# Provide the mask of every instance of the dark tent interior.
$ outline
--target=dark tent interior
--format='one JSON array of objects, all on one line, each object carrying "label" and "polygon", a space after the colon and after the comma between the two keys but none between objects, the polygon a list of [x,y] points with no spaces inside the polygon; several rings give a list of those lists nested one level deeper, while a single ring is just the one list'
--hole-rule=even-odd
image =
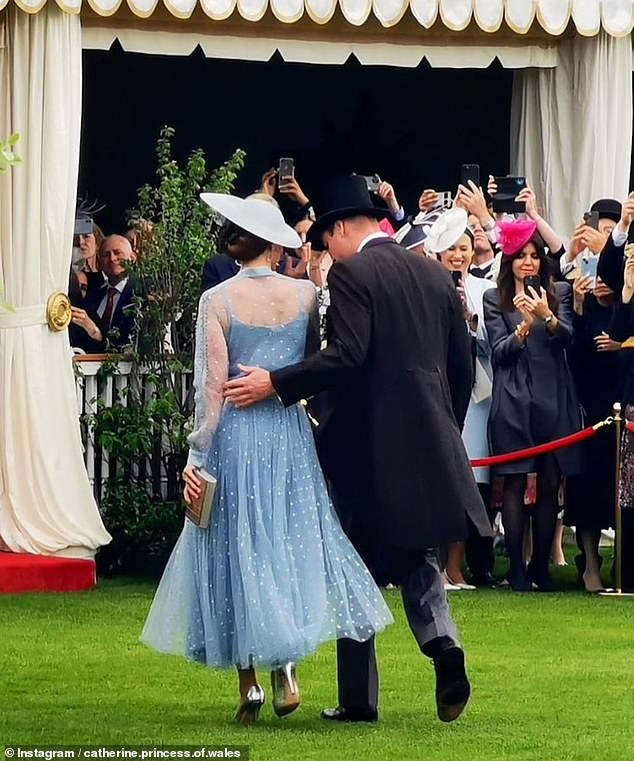
[{"label": "dark tent interior", "polygon": [[433,69],[425,62],[414,68],[363,66],[352,56],[344,66],[285,63],[277,53],[268,63],[207,59],[200,50],[188,57],[125,53],[116,42],[111,51],[84,51],[84,101],[79,191],[82,197],[107,205],[95,219],[106,232],[125,230],[125,211],[135,204],[137,187],[152,181],[156,165],[154,153],[159,130],[166,124],[175,128],[175,156],[182,161],[194,147],[204,148],[210,168],[220,164],[239,146],[247,151],[247,164],[237,183],[236,193],[245,195],[257,188],[261,174],[282,156],[294,157],[297,178],[309,197],[322,178],[352,172],[377,174],[394,184],[399,199],[408,212],[415,212],[420,191],[427,186],[448,191],[458,184],[461,163],[479,163],[483,179],[488,174],[507,174],[509,167],[509,131],[512,72],[495,63],[487,69]]}]

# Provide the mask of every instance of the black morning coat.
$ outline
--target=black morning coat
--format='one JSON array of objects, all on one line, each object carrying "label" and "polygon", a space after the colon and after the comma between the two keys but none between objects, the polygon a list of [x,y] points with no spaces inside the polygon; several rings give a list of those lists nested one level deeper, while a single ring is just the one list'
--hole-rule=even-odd
[{"label": "black morning coat", "polygon": [[492,531],[460,436],[472,389],[472,363],[471,346],[461,305],[451,278],[438,262],[412,254],[388,238],[371,239],[356,256],[334,265],[329,274],[330,305],[327,316],[328,347],[297,364],[271,373],[274,387],[286,406],[327,389],[316,437],[320,461],[332,487],[335,505],[343,526],[378,581],[396,581],[420,563],[426,549],[466,538],[466,513],[484,536]]}]

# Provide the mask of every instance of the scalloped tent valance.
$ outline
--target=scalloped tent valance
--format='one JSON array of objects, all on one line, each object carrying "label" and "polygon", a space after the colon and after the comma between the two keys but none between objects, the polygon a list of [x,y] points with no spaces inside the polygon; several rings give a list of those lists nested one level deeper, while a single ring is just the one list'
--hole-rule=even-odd
[{"label": "scalloped tent valance", "polygon": [[236,12],[245,20],[256,22],[262,19],[269,8],[278,21],[291,24],[306,15],[316,24],[327,24],[339,7],[346,21],[355,26],[363,25],[372,13],[384,27],[396,26],[408,10],[421,26],[428,28],[438,23],[453,31],[462,31],[474,22],[483,32],[494,33],[505,25],[517,34],[526,34],[536,21],[548,35],[561,36],[571,21],[578,33],[585,36],[597,35],[602,28],[611,35],[617,37],[629,35],[634,27],[634,0],[0,0],[0,10],[10,2],[15,2],[24,12],[37,13],[48,2],[56,2],[58,6],[68,13],[80,13],[83,2],[87,1],[91,9],[100,16],[110,16],[127,5],[137,17],[150,18],[161,2],[173,16],[182,19],[189,18],[198,6],[212,20],[223,21]]}]

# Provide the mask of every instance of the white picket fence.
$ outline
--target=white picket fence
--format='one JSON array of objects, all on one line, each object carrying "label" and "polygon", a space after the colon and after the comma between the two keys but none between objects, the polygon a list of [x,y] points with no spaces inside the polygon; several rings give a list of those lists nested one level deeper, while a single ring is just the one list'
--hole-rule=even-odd
[{"label": "white picket fence", "polygon": [[[146,375],[147,371],[141,371],[141,377],[137,376],[131,362],[119,362],[114,372],[99,376],[99,371],[108,357],[104,355],[76,355],[74,359],[76,371],[77,400],[86,469],[95,497],[99,503],[103,493],[105,484],[110,474],[110,465],[108,457],[95,440],[94,433],[85,420],[85,416],[95,414],[99,399],[107,406],[111,406],[115,400],[126,403],[124,392],[133,382],[137,382],[144,399],[150,399],[154,391],[154,385]],[[192,388],[192,373],[186,372],[175,378],[175,386],[180,389],[182,403],[186,399]],[[160,468],[162,491],[167,482],[167,476],[162,465],[157,462],[155,467]]]}]

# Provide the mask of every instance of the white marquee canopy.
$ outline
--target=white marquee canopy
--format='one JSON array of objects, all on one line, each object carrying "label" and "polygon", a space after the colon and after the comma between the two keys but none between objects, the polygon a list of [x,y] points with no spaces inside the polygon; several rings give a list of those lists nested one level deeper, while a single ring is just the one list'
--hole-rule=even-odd
[{"label": "white marquee canopy", "polygon": [[[181,19],[190,18],[198,6],[211,20],[224,21],[236,11],[243,19],[253,22],[260,21],[269,9],[278,20],[285,23],[295,23],[306,14],[317,25],[330,22],[338,7],[348,23],[361,27],[372,13],[385,28],[399,23],[408,10],[420,25],[428,29],[438,22],[453,31],[462,31],[474,22],[483,32],[494,33],[505,25],[518,34],[526,34],[536,21],[547,34],[557,36],[563,34],[571,21],[579,35],[594,36],[602,29],[612,36],[625,36],[630,34],[634,26],[634,5],[631,0],[161,0],[127,0],[127,5],[135,16],[148,19],[162,3],[172,15]],[[62,10],[69,13],[79,13],[85,3],[99,16],[112,16],[125,4],[123,0],[54,0]],[[24,12],[38,13],[48,0],[13,0]],[[0,0],[0,10],[11,1]]]}]

